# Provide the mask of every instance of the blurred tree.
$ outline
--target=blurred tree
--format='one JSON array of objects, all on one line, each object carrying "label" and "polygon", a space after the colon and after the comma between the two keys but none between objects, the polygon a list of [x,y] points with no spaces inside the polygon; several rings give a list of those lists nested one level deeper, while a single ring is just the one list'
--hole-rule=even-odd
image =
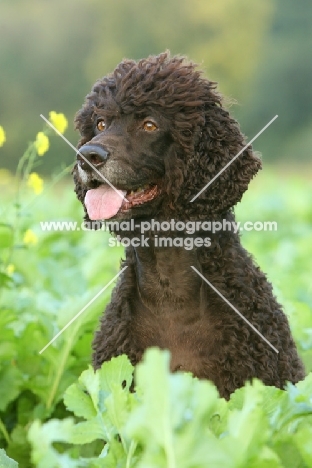
[{"label": "blurred tree", "polygon": [[312,18],[312,4],[310,0],[303,0],[296,2],[289,0],[275,0],[276,7],[271,29],[265,41],[265,52],[258,64],[250,100],[246,100],[247,112],[238,110],[241,122],[251,136],[255,133],[275,115],[279,115],[270,132],[270,138],[267,139],[260,137],[255,144],[263,152],[263,156],[269,160],[281,159],[295,162],[312,160],[312,64],[312,36],[311,32]]},{"label": "blurred tree", "polygon": [[[47,115],[50,110],[65,113],[70,121],[95,80],[114,68],[123,57],[138,58],[170,49],[172,53],[186,54],[203,67],[209,78],[221,82],[221,91],[240,100],[249,97],[251,80],[263,46],[263,40],[273,12],[271,0],[220,0],[216,3],[203,0],[159,0],[155,2],[148,0],[116,0],[112,2],[100,0],[71,0],[63,1],[31,0],[27,2],[2,0],[0,20],[0,88],[0,124],[6,128],[8,141],[1,155],[1,165],[14,169],[25,147],[25,142],[32,139],[42,124],[39,114]],[[42,171],[49,172],[54,167],[73,161],[74,153],[62,140],[56,139],[43,163]],[[74,143],[78,140],[72,127],[65,135]]]},{"label": "blurred tree", "polygon": [[[0,165],[14,170],[29,140],[33,140],[37,132],[42,128],[43,122],[39,115],[48,116],[49,111],[53,110],[66,113],[69,118],[71,130],[66,134],[74,143],[78,137],[74,134],[72,122],[74,113],[77,108],[77,96],[81,96],[87,88],[83,69],[83,60],[91,46],[90,31],[86,26],[85,17],[91,22],[94,20],[92,8],[83,0],[69,0],[65,2],[57,0],[53,2],[34,0],[26,2],[19,0],[12,2],[2,0],[0,19],[0,121],[7,131],[7,143],[2,152]],[[43,169],[47,172],[64,161],[68,163],[74,159],[74,153],[59,137],[53,141],[52,150],[42,159]]]},{"label": "blurred tree", "polygon": [[[97,20],[97,27],[93,29],[94,36],[90,53],[86,61],[86,74],[91,81],[109,71],[116,65],[116,57],[118,61],[125,57],[141,58],[153,53],[159,53],[167,49],[176,54],[185,54],[203,67],[210,79],[220,81],[223,92],[238,97],[244,93],[255,68],[262,46],[264,35],[270,24],[270,19],[273,13],[271,0],[258,1],[242,0],[221,0],[217,2],[209,2],[202,0],[160,0],[156,2],[143,0],[119,0],[105,3],[101,0],[95,0],[95,4],[102,13]],[[106,57],[102,61],[99,57]]]}]

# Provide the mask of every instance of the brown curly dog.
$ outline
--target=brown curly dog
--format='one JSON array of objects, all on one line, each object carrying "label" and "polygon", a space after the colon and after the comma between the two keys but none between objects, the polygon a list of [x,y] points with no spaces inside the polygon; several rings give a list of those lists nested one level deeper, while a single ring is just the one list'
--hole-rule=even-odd
[{"label": "brown curly dog", "polygon": [[[110,229],[130,243],[121,267],[127,267],[120,276],[95,337],[93,361],[95,369],[112,357],[126,353],[134,365],[139,362],[145,349],[152,346],[169,349],[171,353],[171,370],[191,371],[195,376],[212,380],[225,398],[255,376],[266,384],[283,388],[286,381],[296,382],[304,377],[304,370],[291,335],[287,319],[272,292],[272,286],[240,243],[239,235],[228,228],[214,232],[209,226],[218,221],[224,226],[235,221],[232,207],[240,201],[250,181],[261,167],[260,161],[250,146],[199,196],[192,202],[192,198],[229,163],[244,146],[244,138],[237,123],[222,106],[222,99],[216,90],[216,83],[205,79],[195,65],[184,58],[163,53],[139,61],[123,60],[111,74],[96,82],[76,118],[76,125],[81,134],[74,174],[77,195],[85,209],[85,220],[128,221],[123,230],[116,222]],[[247,319],[247,323],[224,301],[223,297]],[[167,231],[159,233],[159,222]],[[262,335],[257,334],[248,324],[253,325]],[[138,244],[143,225],[145,232]],[[134,222],[131,229],[128,225],[131,218]]]}]

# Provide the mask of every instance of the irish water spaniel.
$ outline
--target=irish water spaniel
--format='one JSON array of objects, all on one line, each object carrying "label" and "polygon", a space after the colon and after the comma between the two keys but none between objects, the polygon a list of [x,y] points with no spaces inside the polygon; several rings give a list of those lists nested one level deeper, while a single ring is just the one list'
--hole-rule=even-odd
[{"label": "irish water spaniel", "polygon": [[[93,366],[97,368],[111,357],[126,353],[134,365],[139,362],[145,349],[152,346],[169,349],[171,353],[171,370],[191,371],[195,376],[212,380],[223,397],[228,398],[233,391],[255,376],[265,383],[282,389],[287,381],[296,382],[304,377],[304,370],[291,335],[287,318],[272,292],[272,286],[241,244],[238,234],[228,227],[235,220],[233,208],[241,199],[250,181],[261,167],[260,161],[250,146],[225,169],[202,194],[192,201],[199,191],[223,169],[245,145],[244,138],[237,123],[222,105],[222,98],[216,90],[216,83],[206,79],[193,63],[182,57],[164,53],[138,61],[123,60],[112,73],[97,81],[75,120],[81,136],[74,173],[77,195],[85,209],[85,220],[124,221],[123,225],[111,222],[109,229],[129,244],[122,267],[128,267],[121,273],[94,340]],[[248,324],[230,307],[229,302],[247,319]],[[217,230],[212,228],[214,222],[221,222],[223,229]],[[250,323],[260,332],[262,337],[252,329]],[[160,233],[157,221],[163,229]]]}]

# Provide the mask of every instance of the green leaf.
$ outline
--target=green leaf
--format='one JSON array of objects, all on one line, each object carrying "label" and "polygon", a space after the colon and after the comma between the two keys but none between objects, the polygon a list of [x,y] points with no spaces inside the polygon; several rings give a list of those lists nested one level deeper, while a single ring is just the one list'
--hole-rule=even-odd
[{"label": "green leaf", "polygon": [[285,468],[277,454],[271,449],[267,446],[263,446],[255,457],[247,462],[246,468]]},{"label": "green leaf", "polygon": [[116,389],[116,384],[123,385],[124,388],[129,389],[133,378],[133,367],[125,354],[116,358],[113,358],[109,361],[104,363],[99,371],[101,391],[106,394],[113,393],[114,389]]},{"label": "green leaf", "polygon": [[297,447],[302,457],[307,466],[311,467],[312,465],[312,425],[311,422],[309,426],[306,425],[295,434],[294,435],[294,439]]},{"label": "green leaf", "polygon": [[23,383],[23,379],[21,371],[12,364],[6,364],[0,371],[0,380],[1,384],[0,389],[0,410],[3,411],[7,407],[8,403],[15,399],[19,393]]},{"label": "green leaf", "polygon": [[94,372],[93,368],[89,365],[89,369],[83,372],[80,377],[79,381],[85,390],[89,394],[92,401],[93,405],[95,411],[98,412],[99,406],[100,383],[99,374],[98,372]]},{"label": "green leaf", "polygon": [[225,467],[230,466],[230,458],[219,449],[220,445],[208,428],[208,424],[212,415],[215,411],[218,395],[216,388],[208,382],[195,379],[186,374],[169,374],[169,352],[153,349],[149,349],[145,354],[143,362],[137,366],[136,377],[141,397],[140,403],[132,412],[127,426],[129,435],[133,437],[143,448],[142,457],[138,467],[170,466],[182,468],[193,466],[200,467],[209,462]]},{"label": "green leaf", "polygon": [[36,421],[31,425],[28,436],[29,441],[32,447],[32,453],[31,457],[33,462],[37,468],[76,468],[77,466],[76,462],[67,454],[59,454],[53,446],[53,442],[65,442],[69,443],[71,438],[74,424],[73,419],[69,418],[62,421],[55,420],[51,420],[42,425],[39,421]]},{"label": "green leaf", "polygon": [[30,445],[27,439],[27,429],[18,424],[13,430],[10,435],[10,440],[6,450],[8,455],[15,459],[19,464],[22,467],[26,466],[27,468],[30,464]]},{"label": "green leaf", "polygon": [[92,442],[97,439],[102,440],[108,441],[110,439],[107,435],[107,431],[105,426],[103,426],[101,416],[97,416],[90,420],[78,423],[72,429],[70,437],[70,441],[75,444],[84,444]]},{"label": "green leaf", "polygon": [[0,449],[0,467],[3,468],[18,468],[18,463],[12,459],[8,457],[3,449]]},{"label": "green leaf", "polygon": [[303,459],[301,456],[300,451],[297,447],[294,439],[293,434],[287,434],[283,433],[274,439],[274,449],[281,461],[283,468],[307,468],[304,464]]},{"label": "green leaf", "polygon": [[311,397],[312,381],[312,372],[310,372],[305,378],[305,379],[301,381],[296,384],[296,387],[299,391],[301,396],[297,395],[297,401],[305,401],[306,399],[311,403],[312,403],[310,397]]},{"label": "green leaf", "polygon": [[116,433],[122,433],[125,424],[129,416],[130,411],[133,409],[136,403],[136,399],[129,392],[127,389],[123,389],[120,384],[112,384],[112,394],[108,396],[105,400],[105,405],[107,412],[107,416],[110,420],[112,424],[116,429]]},{"label": "green leaf", "polygon": [[[260,381],[254,380],[252,385],[248,383],[244,388],[238,390],[237,393],[243,395],[243,403],[240,409],[233,408],[228,415],[228,421],[226,435],[221,441],[224,448],[231,456],[236,466],[248,466],[252,460],[259,458],[259,450],[264,446],[269,434],[269,425],[262,408],[262,404],[265,391],[265,387]],[[237,395],[233,399],[231,403],[237,399]]]},{"label": "green leaf", "polygon": [[[64,402],[67,408],[73,412],[76,416],[85,418],[86,419],[90,419],[97,415],[97,411],[90,397],[90,395],[86,393],[85,387],[80,382],[74,383],[66,390],[64,397]],[[99,380],[95,376],[94,377],[95,380]]]},{"label": "green leaf", "polygon": [[103,415],[103,420],[109,429],[111,436],[119,435],[126,453],[129,449],[130,441],[126,434],[124,429],[130,413],[136,402],[133,396],[129,391],[130,386],[133,378],[133,367],[125,354],[116,358],[111,359],[111,361],[104,363],[99,371],[101,394],[101,398],[104,403],[105,407],[101,404]]},{"label": "green leaf", "polygon": [[299,424],[302,418],[306,416],[312,415],[311,387],[312,377],[311,373],[303,382],[299,382],[296,386],[292,384],[288,383],[287,387],[287,392],[283,392],[278,405],[274,409],[270,415],[270,422],[276,432],[283,430],[288,431],[291,423]]},{"label": "green leaf", "polygon": [[87,443],[97,439],[102,439],[111,443],[116,435],[120,435],[125,451],[130,443],[123,432],[125,423],[128,417],[131,408],[133,404],[133,396],[128,391],[132,378],[133,367],[126,356],[121,356],[113,359],[109,362],[104,363],[101,369],[95,372],[91,367],[82,373],[77,384],[74,384],[66,390],[64,399],[65,405],[78,416],[86,419],[89,421],[79,423],[74,429],[72,443]]}]

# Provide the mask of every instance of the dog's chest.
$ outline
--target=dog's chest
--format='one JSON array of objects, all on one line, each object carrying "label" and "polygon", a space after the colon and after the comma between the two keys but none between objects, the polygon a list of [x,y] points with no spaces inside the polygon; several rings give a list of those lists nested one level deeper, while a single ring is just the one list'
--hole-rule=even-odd
[{"label": "dog's chest", "polygon": [[133,335],[137,337],[139,347],[143,350],[149,347],[154,346],[164,349],[168,349],[171,354],[171,371],[181,370],[188,371],[199,377],[206,377],[209,373],[210,361],[209,357],[215,348],[217,336],[213,322],[209,322],[209,313],[204,313],[200,309],[198,301],[194,299],[193,303],[188,303],[180,306],[169,301],[163,303],[157,307],[148,307],[144,305],[138,297],[132,303],[132,309],[133,313],[132,322],[132,329]]}]

